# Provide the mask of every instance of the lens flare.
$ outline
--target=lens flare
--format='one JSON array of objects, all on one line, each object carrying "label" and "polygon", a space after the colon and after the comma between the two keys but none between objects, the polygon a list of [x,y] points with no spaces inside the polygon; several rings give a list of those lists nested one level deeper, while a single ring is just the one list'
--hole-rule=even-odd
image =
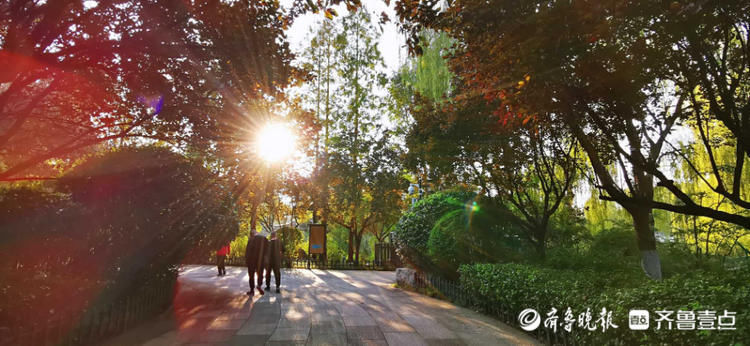
[{"label": "lens flare", "polygon": [[296,149],[296,138],[293,132],[288,125],[277,123],[272,123],[263,127],[257,135],[255,142],[256,153],[265,161],[271,163],[280,162],[285,160],[292,156]]}]

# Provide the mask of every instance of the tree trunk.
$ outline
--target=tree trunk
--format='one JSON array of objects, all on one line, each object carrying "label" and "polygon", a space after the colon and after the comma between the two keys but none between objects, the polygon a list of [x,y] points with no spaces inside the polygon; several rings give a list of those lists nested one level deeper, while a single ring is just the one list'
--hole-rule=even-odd
[{"label": "tree trunk", "polygon": [[535,245],[536,250],[537,254],[542,261],[546,258],[546,242],[544,236],[542,236],[542,237],[538,239]]},{"label": "tree trunk", "polygon": [[359,258],[361,243],[362,236],[360,235],[356,235],[355,238],[355,250],[354,248],[355,254],[355,263],[358,264],[359,264]]},{"label": "tree trunk", "polygon": [[654,233],[653,212],[651,208],[638,206],[631,206],[630,213],[633,219],[636,236],[637,244],[641,254],[641,265],[646,275],[655,280],[661,280],[662,276],[660,259],[656,247],[656,241]]},{"label": "tree trunk", "polygon": [[535,237],[537,241],[535,245],[537,254],[542,261],[544,261],[546,257],[546,236],[548,228],[549,220],[549,216],[545,216],[537,225],[535,228]]},{"label": "tree trunk", "polygon": [[353,246],[354,234],[352,230],[349,230],[348,252],[347,261],[347,262],[351,263],[353,260]]}]

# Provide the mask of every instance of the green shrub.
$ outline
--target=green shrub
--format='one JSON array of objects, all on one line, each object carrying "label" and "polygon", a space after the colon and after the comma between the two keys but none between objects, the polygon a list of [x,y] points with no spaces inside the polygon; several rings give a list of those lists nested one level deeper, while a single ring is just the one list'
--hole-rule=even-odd
[{"label": "green shrub", "polygon": [[[603,291],[594,305],[612,308],[615,324],[622,327],[612,332],[612,336],[593,333],[580,336],[582,340],[605,341],[613,336],[627,344],[673,344],[677,342],[684,344],[701,345],[734,345],[750,340],[750,314],[748,314],[748,302],[750,302],[750,287],[747,283],[748,272],[711,272],[700,271],[689,274],[679,274],[660,282],[648,281],[639,287]],[[652,317],[650,330],[638,332],[628,330],[628,313],[630,309],[644,309],[653,313],[657,310],[686,310],[695,312],[707,310],[717,311],[718,316],[726,310],[737,313],[735,323],[736,331],[702,330],[654,330],[655,323]]]},{"label": "green shrub", "polygon": [[245,259],[245,251],[247,246],[248,240],[248,235],[242,235],[235,238],[230,244],[230,253],[228,257],[233,258],[240,258]]},{"label": "green shrub", "polygon": [[0,275],[6,304],[0,310],[0,325],[10,325],[21,316],[27,320],[46,320],[55,311],[81,310],[85,307],[125,298],[155,277],[176,277],[176,267],[191,249],[201,249],[204,254],[228,242],[236,233],[237,220],[227,188],[216,182],[215,177],[199,162],[190,160],[165,148],[125,148],[92,157],[56,181],[30,187],[11,187],[0,191]]},{"label": "green shrub", "polygon": [[[585,269],[609,273],[615,272],[622,273],[628,273],[633,276],[643,275],[640,263],[640,252],[633,237],[632,226],[624,225],[616,225],[616,226],[602,231],[595,235],[589,240],[579,243],[575,246],[564,246],[552,247],[548,251],[546,260],[542,262],[532,258],[527,262],[550,268],[570,270],[581,270]],[[662,271],[665,278],[682,273],[697,270],[714,271],[722,269],[720,258],[716,257],[707,258],[703,257],[699,259],[684,243],[665,243],[658,245],[658,250],[662,264]]]},{"label": "green shrub", "polygon": [[464,208],[466,203],[474,198],[474,193],[463,190],[456,190],[434,193],[419,201],[403,215],[394,229],[395,239],[400,252],[406,261],[418,268],[424,268],[431,267],[431,262],[427,256],[428,246],[431,231],[437,222],[451,212]]},{"label": "green shrub", "polygon": [[[472,296],[477,299],[472,304],[500,306],[505,311],[516,314],[526,308],[533,308],[539,311],[548,311],[551,307],[574,306],[579,306],[594,298],[590,294],[599,283],[596,276],[591,272],[562,271],[521,264],[474,264],[460,266],[460,281],[463,288]],[[570,292],[581,292],[578,294],[570,294]]]},{"label": "green shrub", "polygon": [[296,228],[292,227],[283,227],[278,230],[278,236],[282,243],[283,249],[283,253],[285,257],[296,257],[296,250],[301,243],[302,243],[303,237],[302,231]]},{"label": "green shrub", "polygon": [[[659,282],[646,279],[643,275],[633,276],[627,273],[607,273],[588,270],[577,271],[552,269],[520,264],[476,264],[460,266],[461,284],[466,294],[473,299],[469,303],[477,307],[498,307],[514,316],[527,307],[535,309],[545,318],[552,307],[557,308],[561,321],[565,310],[570,307],[576,316],[590,307],[594,321],[603,307],[613,312],[613,322],[619,328],[589,332],[575,326],[571,335],[579,344],[591,345],[610,344],[648,344],[733,345],[750,340],[750,315],[746,312],[750,299],[750,288],[747,284],[748,268],[737,271],[694,271],[688,274],[679,274]],[[725,310],[737,312],[734,331],[710,331],[688,330],[667,329],[655,330],[655,310],[681,310],[699,311],[708,310],[718,311],[719,316]],[[651,312],[650,328],[645,331],[631,331],[628,326],[628,313],[630,309],[643,309]],[[565,332],[558,326],[558,333]],[[628,280],[630,285],[621,285]]]},{"label": "green shrub", "polygon": [[441,275],[447,278],[458,278],[458,267],[463,264],[489,262],[509,261],[520,258],[520,243],[514,239],[515,229],[508,221],[497,218],[480,200],[479,202],[447,213],[435,224],[430,233],[427,246],[429,259],[439,271]]}]

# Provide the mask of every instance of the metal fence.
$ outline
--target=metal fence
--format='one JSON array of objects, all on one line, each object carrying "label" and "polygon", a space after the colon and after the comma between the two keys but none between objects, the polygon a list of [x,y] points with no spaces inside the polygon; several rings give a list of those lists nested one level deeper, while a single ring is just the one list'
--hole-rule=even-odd
[{"label": "metal fence", "polygon": [[326,269],[339,270],[393,270],[396,269],[392,267],[389,262],[362,261],[358,262],[336,261],[314,260],[295,259],[285,263],[288,268]]},{"label": "metal fence", "polygon": [[171,278],[161,278],[147,283],[137,292],[120,301],[104,305],[93,306],[83,312],[77,311],[63,311],[54,318],[43,321],[29,321],[21,327],[12,328],[5,331],[6,336],[0,334],[0,344],[7,345],[87,345],[120,334],[129,328],[165,310],[171,303],[175,279]]},{"label": "metal fence", "polygon": [[399,262],[400,262],[397,254],[396,253],[396,246],[392,243],[376,243],[374,247],[374,262],[381,265],[389,265],[398,266]]},{"label": "metal fence", "polygon": [[[354,270],[394,270],[395,268],[390,261],[364,261],[356,262],[338,261],[311,259],[284,258],[282,261],[282,267],[287,268],[310,269]],[[228,257],[225,261],[225,265],[230,266],[246,266],[245,257]],[[184,264],[209,265],[216,265],[215,259],[207,258],[203,260],[196,260]]]},{"label": "metal fence", "polygon": [[[511,326],[518,328],[517,312],[512,311],[508,308],[493,303],[491,299],[484,297],[472,295],[465,291],[459,282],[446,279],[440,276],[428,273],[418,272],[415,279],[416,285],[416,289],[426,294],[436,296],[442,299],[448,300],[458,305],[478,310],[486,314],[496,318]],[[550,345],[575,345],[574,340],[569,333],[562,331],[555,333],[546,328],[539,328],[532,332],[525,332],[540,341]]]}]

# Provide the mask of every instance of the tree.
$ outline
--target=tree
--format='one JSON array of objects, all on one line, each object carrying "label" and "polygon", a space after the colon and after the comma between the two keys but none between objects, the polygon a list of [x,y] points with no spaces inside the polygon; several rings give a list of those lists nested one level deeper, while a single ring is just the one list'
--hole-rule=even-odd
[{"label": "tree", "polygon": [[[0,230],[3,285],[10,303],[0,314],[3,323],[23,315],[49,319],[50,311],[79,313],[99,302],[107,303],[126,298],[146,283],[161,278],[176,278],[176,266],[192,251],[211,251],[227,243],[237,232],[238,220],[227,183],[204,167],[200,161],[187,159],[164,148],[123,148],[92,157],[79,164],[57,181],[23,185],[18,187],[6,186],[0,191],[0,220],[4,226]],[[24,318],[14,322],[24,324],[29,322]]]},{"label": "tree", "polygon": [[277,226],[282,226],[285,216],[289,215],[289,207],[283,203],[275,191],[268,191],[259,209],[259,222],[263,230],[269,233],[275,230]]},{"label": "tree", "polygon": [[[748,4],[742,3],[728,5],[715,1],[683,7],[680,3],[642,3],[632,6],[623,1],[614,0],[592,6],[584,2],[563,3],[544,1],[527,1],[522,3],[462,1],[453,3],[444,11],[417,1],[401,1],[398,7],[400,15],[408,22],[428,24],[450,32],[460,43],[461,51],[452,62],[453,71],[463,71],[462,79],[490,100],[499,100],[505,109],[496,114],[503,120],[516,117],[542,122],[559,122],[565,125],[586,154],[595,173],[601,198],[619,203],[632,216],[638,244],[643,256],[643,266],[648,275],[658,279],[661,275],[652,221],[654,208],[689,215],[704,216],[749,227],[750,218],[702,205],[685,193],[662,167],[666,149],[673,146],[671,133],[688,119],[706,120],[700,95],[708,94],[708,113],[719,120],[733,135],[727,140],[746,156],[743,139],[748,129],[742,125],[747,97],[742,98],[747,79],[748,56],[742,47],[747,47]],[[720,184],[713,184],[715,193],[731,195],[734,204],[743,205],[740,195]],[[734,184],[740,184],[744,156],[739,154],[732,171]],[[655,199],[654,188],[666,188],[675,198],[674,202]],[[608,168],[616,165],[617,178]]]},{"label": "tree", "polygon": [[[361,242],[365,232],[371,228],[379,214],[373,208],[372,202],[381,196],[373,195],[375,180],[394,171],[393,166],[378,165],[390,160],[385,158],[393,150],[388,133],[378,124],[383,105],[382,99],[376,92],[384,84],[384,77],[379,71],[383,64],[377,46],[378,33],[371,22],[369,13],[364,9],[352,12],[333,24],[333,29],[327,23],[321,28],[318,36],[325,45],[332,48],[333,57],[338,63],[334,70],[327,59],[331,52],[324,53],[326,67],[319,70],[323,79],[316,79],[326,83],[325,94],[329,95],[329,87],[337,87],[331,94],[337,94],[337,98],[324,97],[315,99],[325,101],[325,107],[322,111],[328,118],[324,121],[326,132],[323,171],[325,179],[324,204],[328,210],[323,212],[324,220],[337,223],[349,231],[349,242],[347,254],[347,261],[358,261]],[[331,33],[335,33],[332,43],[323,37]],[[335,84],[331,76],[330,71],[335,79]]]},{"label": "tree", "polygon": [[292,258],[296,256],[296,250],[301,243],[303,238],[302,232],[299,229],[286,226],[278,229],[278,236],[281,241],[283,247],[282,251],[285,258]]},{"label": "tree", "polygon": [[450,70],[444,57],[452,53],[452,46],[454,42],[449,35],[443,32],[426,29],[420,33],[419,47],[421,54],[407,61],[401,68],[397,76],[401,84],[408,89],[407,96],[411,100],[410,94],[418,93],[433,102],[440,103],[451,93],[451,83],[454,75]]},{"label": "tree", "polygon": [[438,175],[455,177],[440,180],[455,180],[480,187],[487,198],[494,203],[495,211],[519,226],[524,231],[521,235],[533,245],[540,256],[544,257],[552,217],[571,197],[571,188],[578,176],[579,159],[575,142],[566,138],[564,128],[520,121],[513,125],[499,121],[492,114],[496,106],[487,103],[483,97],[459,84],[452,100],[440,105],[436,105],[414,102],[412,112],[416,121],[407,139],[411,155],[417,156]]},{"label": "tree", "polygon": [[312,110],[314,118],[311,122],[315,128],[313,145],[314,165],[313,179],[319,187],[313,194],[313,222],[317,222],[319,210],[323,215],[323,220],[327,218],[329,185],[328,176],[328,160],[331,125],[333,118],[333,112],[340,107],[340,100],[337,96],[336,89],[340,87],[337,83],[338,60],[335,55],[337,51],[341,49],[342,40],[337,40],[341,29],[333,19],[322,19],[320,26],[310,32],[310,44],[302,53],[300,57],[302,68],[308,72],[306,83],[302,87],[301,98],[306,107]]},{"label": "tree", "polygon": [[[414,118],[418,113],[426,114],[427,109],[439,108],[444,100],[450,96],[454,75],[449,69],[445,56],[452,52],[453,40],[445,33],[426,29],[419,33],[420,40],[417,48],[423,54],[408,59],[391,79],[389,86],[389,100],[388,104],[390,112],[393,116],[392,121],[396,123],[398,134],[403,136],[410,140],[409,132],[414,130],[414,127],[426,126],[422,120]],[[428,185],[433,182],[437,187],[449,188],[459,182],[452,179],[455,175],[439,173],[425,161],[423,155],[413,153],[420,153],[431,150],[431,146],[439,145],[432,141],[422,142],[418,140],[407,143],[412,154],[405,156],[406,165],[415,172],[417,176],[416,180]],[[426,107],[424,111],[420,112],[420,107]]]},{"label": "tree", "polygon": [[408,184],[406,180],[401,176],[401,169],[398,152],[393,146],[387,132],[369,148],[367,154],[360,157],[359,166],[359,171],[354,170],[347,152],[343,152],[344,157],[340,157],[334,154],[331,158],[331,170],[334,177],[332,184],[334,193],[332,194],[330,220],[348,230],[349,236],[349,245],[346,259],[358,263],[362,240],[365,233],[380,234],[382,240],[383,229],[400,211],[402,193]]},{"label": "tree", "polygon": [[[725,145],[719,145],[712,148],[709,156],[709,151],[703,149],[705,144],[701,139],[701,130],[696,125],[692,129],[694,141],[676,148],[671,152],[685,158],[675,163],[676,178],[680,181],[680,188],[692,199],[698,201],[698,204],[708,206],[714,209],[734,213],[743,214],[743,208],[733,203],[723,194],[715,193],[711,186],[718,182],[711,174],[713,167],[722,167],[721,172],[724,174],[728,173],[727,168],[732,167],[735,160],[736,148]],[[743,238],[750,234],[750,229],[711,218],[692,215],[678,215],[672,221],[676,236],[682,238],[685,243],[693,245],[693,249],[698,259],[708,258],[711,254],[731,255],[736,243],[742,243]],[[726,130],[716,126],[715,120],[713,124],[707,123],[702,126],[704,131],[709,131],[714,134],[713,139],[714,144],[729,136],[721,132]],[[739,195],[744,196],[750,194],[750,186],[743,185]],[[746,164],[742,169],[744,175],[750,174],[750,168]],[[706,177],[710,178],[712,184],[707,184]]]},{"label": "tree", "polygon": [[134,138],[160,140],[213,154],[227,154],[227,147],[236,147],[239,139],[226,130],[240,124],[248,105],[262,96],[278,98],[292,72],[289,66],[291,55],[283,38],[283,28],[289,20],[274,3],[204,1],[192,4],[168,0],[134,4],[126,1],[100,2],[93,7],[78,1],[41,2],[18,0],[0,6],[2,64],[15,67],[4,70],[0,79],[9,86],[0,92],[0,144],[3,148],[1,179],[23,178],[25,174],[49,174],[41,164],[50,159],[73,159],[91,147]]}]

